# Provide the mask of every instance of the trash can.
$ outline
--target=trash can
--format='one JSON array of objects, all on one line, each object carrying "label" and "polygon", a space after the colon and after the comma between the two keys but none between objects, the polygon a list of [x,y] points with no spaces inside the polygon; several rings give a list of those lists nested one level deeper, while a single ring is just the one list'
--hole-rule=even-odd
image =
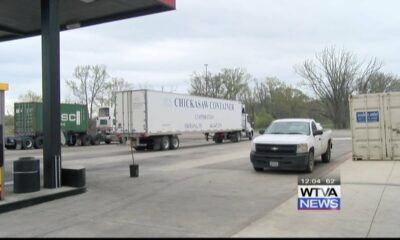
[{"label": "trash can", "polygon": [[22,157],[17,160],[13,162],[13,165],[14,193],[28,193],[38,191],[40,190],[40,160],[32,157]]}]

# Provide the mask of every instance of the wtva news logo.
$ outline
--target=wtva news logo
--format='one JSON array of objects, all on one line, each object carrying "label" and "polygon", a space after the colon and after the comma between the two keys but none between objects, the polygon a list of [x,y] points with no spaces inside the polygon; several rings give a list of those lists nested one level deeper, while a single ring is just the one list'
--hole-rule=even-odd
[{"label": "wtva news logo", "polygon": [[298,177],[298,210],[340,210],[341,206],[341,196],[340,177],[338,174],[337,176],[331,177],[316,178],[312,177]]}]

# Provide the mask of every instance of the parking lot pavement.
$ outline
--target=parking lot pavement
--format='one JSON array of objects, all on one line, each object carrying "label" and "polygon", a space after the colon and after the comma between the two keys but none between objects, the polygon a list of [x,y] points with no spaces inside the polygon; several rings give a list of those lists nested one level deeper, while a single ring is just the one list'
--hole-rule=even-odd
[{"label": "parking lot pavement", "polygon": [[[400,236],[398,224],[400,214],[396,207],[397,201],[400,195],[400,162],[354,162],[350,160],[351,152],[351,142],[345,134],[339,133],[334,140],[331,163],[325,164],[318,161],[314,172],[316,176],[325,175],[333,171],[340,171],[341,177],[342,209],[338,211],[297,211],[297,177],[307,174],[292,172],[269,172],[255,173],[249,161],[250,140],[237,143],[213,144],[192,138],[177,151],[158,152],[148,151],[135,154],[135,161],[140,167],[139,178],[129,178],[128,165],[132,163],[131,153],[127,146],[116,145],[69,148],[63,149],[63,158],[65,166],[74,165],[84,165],[87,170],[87,193],[49,202],[10,212],[2,213],[0,219],[0,237],[233,237],[371,237]],[[37,150],[23,152],[9,152],[10,159],[16,158],[21,154],[37,154],[40,158],[41,152]],[[9,161],[6,170],[12,165]]]},{"label": "parking lot pavement", "polygon": [[297,195],[292,197],[260,219],[236,234],[232,237],[400,237],[400,208],[398,208],[398,200],[400,197],[400,162],[392,161],[353,161],[349,159],[338,168],[341,176],[341,210],[335,211],[297,211]]}]

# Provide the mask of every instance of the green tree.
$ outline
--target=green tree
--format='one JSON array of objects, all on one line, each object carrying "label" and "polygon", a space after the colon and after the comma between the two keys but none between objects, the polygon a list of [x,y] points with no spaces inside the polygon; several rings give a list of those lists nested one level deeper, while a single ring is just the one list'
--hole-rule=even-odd
[{"label": "green tree", "polygon": [[258,108],[260,111],[264,111],[272,115],[273,119],[282,118],[295,117],[299,118],[308,116],[307,105],[310,98],[304,94],[299,90],[287,85],[283,82],[276,78],[268,77],[263,81],[257,81],[255,86],[254,93],[255,97],[258,102]]},{"label": "green tree", "polygon": [[267,113],[264,111],[260,111],[255,114],[254,128],[257,129],[264,129],[269,126],[270,123],[274,120],[271,114]]},{"label": "green tree", "polygon": [[13,135],[14,131],[14,116],[12,115],[5,115],[4,120],[4,132],[5,130],[4,136],[9,136]]}]

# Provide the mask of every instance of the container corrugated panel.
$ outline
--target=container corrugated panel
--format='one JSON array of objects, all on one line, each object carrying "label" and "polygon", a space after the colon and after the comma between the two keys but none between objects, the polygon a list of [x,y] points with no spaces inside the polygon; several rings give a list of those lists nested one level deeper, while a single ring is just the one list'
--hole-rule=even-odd
[{"label": "container corrugated panel", "polygon": [[367,94],[354,96],[350,96],[350,121],[352,136],[353,160],[400,160],[400,151],[399,147],[400,141],[400,92],[389,93]]},{"label": "container corrugated panel", "polygon": [[38,114],[42,112],[40,103],[31,102],[27,102],[25,103],[15,103],[14,106],[15,126],[14,130],[16,135],[33,135],[38,131],[42,128],[38,126],[41,125],[42,119]]},{"label": "container corrugated panel", "polygon": [[88,130],[88,123],[89,125],[88,117],[88,113],[86,105],[76,104],[61,104],[61,127],[63,131],[85,132]]},{"label": "container corrugated panel", "polygon": [[396,93],[388,93],[385,98],[385,105],[387,109],[385,114],[386,126],[386,138],[388,153],[392,160],[400,160],[400,92]]},{"label": "container corrugated panel", "polygon": [[[26,102],[22,103],[14,103],[15,123],[15,135],[37,135],[43,133],[43,104],[36,102]],[[88,114],[87,109],[85,105],[77,104],[61,104],[61,114],[60,118],[61,122],[61,128],[63,131],[86,132],[88,128]]]}]

